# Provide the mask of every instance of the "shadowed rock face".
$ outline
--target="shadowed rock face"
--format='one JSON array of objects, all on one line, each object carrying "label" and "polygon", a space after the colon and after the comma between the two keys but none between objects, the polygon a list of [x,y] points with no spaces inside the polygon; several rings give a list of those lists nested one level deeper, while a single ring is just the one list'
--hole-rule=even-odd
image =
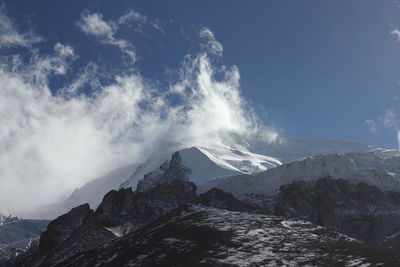
[{"label": "shadowed rock face", "polygon": [[106,194],[102,202],[95,213],[96,220],[109,227],[121,225],[128,222],[134,226],[140,226],[168,212],[181,204],[196,201],[196,186],[192,183],[176,179],[156,187],[146,192],[132,192],[131,188],[127,189],[121,189],[118,191],[113,190]]},{"label": "shadowed rock face", "polygon": [[400,244],[400,193],[396,192],[385,192],[374,186],[361,183],[355,184],[343,179],[337,179],[321,178],[314,182],[295,182],[281,187],[276,197],[274,207],[274,214],[279,215],[304,219],[316,223],[320,225],[339,230],[354,238],[371,243]]},{"label": "shadowed rock face", "polygon": [[83,224],[85,218],[93,214],[88,204],[84,204],[73,209],[69,212],[65,214],[50,222],[48,226],[46,231],[41,234],[40,241],[39,249],[42,253],[48,251],[56,247],[71,236],[72,233]]},{"label": "shadowed rock face", "polygon": [[193,183],[180,180],[173,180],[163,184],[159,185],[147,192],[134,192],[130,189],[122,189],[118,191],[113,190],[106,194],[101,204],[95,212],[90,209],[88,204],[82,205],[61,216],[50,223],[48,229],[42,234],[38,251],[26,259],[22,259],[20,265],[27,266],[52,266],[66,259],[79,252],[85,251],[104,244],[108,243],[112,240],[153,221],[182,204],[196,201],[196,187]]}]

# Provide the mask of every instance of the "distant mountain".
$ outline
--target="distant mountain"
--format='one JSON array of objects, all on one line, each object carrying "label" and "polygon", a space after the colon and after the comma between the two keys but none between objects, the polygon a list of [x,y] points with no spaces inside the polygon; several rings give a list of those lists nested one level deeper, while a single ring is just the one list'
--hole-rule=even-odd
[{"label": "distant mountain", "polygon": [[252,193],[261,194],[273,194],[282,185],[301,180],[313,180],[327,176],[337,179],[342,178],[354,182],[362,182],[377,186],[382,190],[389,190],[400,191],[400,156],[395,156],[387,158],[382,157],[373,152],[368,152],[364,153],[350,153],[321,155],[294,161],[263,172],[248,175],[248,174],[237,175],[217,178],[210,182],[201,186],[203,191],[213,187],[216,187],[236,195],[240,195]]},{"label": "distant mountain", "polygon": [[38,239],[40,235],[47,228],[48,221],[44,220],[36,220],[20,219],[16,217],[9,216],[5,216],[0,213],[0,266],[2,261],[15,257],[21,253],[27,250],[31,247],[38,243]]}]

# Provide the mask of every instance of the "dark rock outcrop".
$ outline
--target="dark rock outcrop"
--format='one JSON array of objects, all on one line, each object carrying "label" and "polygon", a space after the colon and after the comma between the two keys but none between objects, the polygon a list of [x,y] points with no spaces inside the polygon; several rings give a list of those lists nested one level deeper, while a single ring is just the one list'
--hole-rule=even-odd
[{"label": "dark rock outcrop", "polygon": [[199,195],[198,202],[201,204],[212,207],[234,211],[248,212],[253,213],[265,213],[263,209],[250,205],[244,203],[236,198],[230,193],[225,192],[217,188],[213,188],[208,191],[204,193]]},{"label": "dark rock outcrop", "polygon": [[196,187],[193,183],[177,179],[157,186],[146,192],[134,192],[130,189],[121,189],[118,191],[113,190],[106,194],[102,202],[95,212],[96,220],[107,227],[114,227],[129,223],[130,229],[137,228],[157,218],[184,203],[193,202],[197,200]]},{"label": "dark rock outcrop", "polygon": [[75,208],[66,214],[62,215],[56,219],[50,222],[48,226],[46,231],[42,234],[40,238],[39,251],[44,252],[48,251],[56,247],[71,236],[72,233],[77,229],[83,225],[84,219],[93,214],[93,213],[88,204],[84,204]]},{"label": "dark rock outcrop", "polygon": [[111,242],[112,240],[153,221],[184,203],[193,202],[197,200],[196,187],[193,183],[178,179],[157,186],[149,191],[145,192],[134,192],[130,189],[122,189],[118,191],[113,190],[106,194],[102,202],[95,212],[89,209],[89,205],[85,204],[73,209],[68,213],[59,217],[50,223],[48,228],[42,235],[40,241],[39,250],[26,258],[20,260],[22,266],[53,266],[79,252],[83,252],[104,244]]}]

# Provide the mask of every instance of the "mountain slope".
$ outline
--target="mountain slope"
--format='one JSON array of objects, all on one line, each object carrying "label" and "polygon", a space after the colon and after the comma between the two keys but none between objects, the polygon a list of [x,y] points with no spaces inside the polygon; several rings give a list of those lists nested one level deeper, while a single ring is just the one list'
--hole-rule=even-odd
[{"label": "mountain slope", "polygon": [[156,222],[116,240],[108,245],[77,255],[63,262],[60,266],[188,266],[294,266],[302,265],[317,266],[368,266],[374,264],[395,264],[400,261],[399,250],[369,246],[337,233],[301,220],[288,219],[281,217],[235,212],[197,205],[185,205],[166,215]]},{"label": "mountain slope", "polygon": [[[400,154],[397,150],[380,148],[371,145],[348,141],[324,139],[282,136],[281,135],[276,138],[274,142],[265,142],[262,136],[252,136],[246,139],[245,140],[245,145],[247,149],[255,153],[266,155],[279,159],[283,163],[288,163],[295,160],[318,155],[324,155],[340,153],[363,152],[373,152],[385,158]],[[235,140],[239,143],[244,141],[240,141],[241,137],[237,137]]]},{"label": "mountain slope", "polygon": [[286,184],[299,180],[312,180],[327,176],[334,178],[341,178],[356,182],[364,182],[378,187],[384,190],[393,190],[400,191],[400,156],[396,156],[388,158],[383,158],[371,152],[365,153],[351,153],[322,155],[294,161],[260,173],[248,175],[246,174],[234,176],[218,178],[207,184],[202,186],[203,191],[213,187],[217,187],[225,191],[238,195],[250,193],[267,194],[272,194],[282,185]]},{"label": "mountain slope", "polygon": [[274,200],[273,214],[277,215],[303,219],[331,229],[337,230],[359,240],[373,244],[400,245],[400,192],[387,191],[383,191],[376,187],[363,183],[352,183],[348,180],[340,179],[321,178],[313,181],[298,181],[282,186],[279,191]]}]

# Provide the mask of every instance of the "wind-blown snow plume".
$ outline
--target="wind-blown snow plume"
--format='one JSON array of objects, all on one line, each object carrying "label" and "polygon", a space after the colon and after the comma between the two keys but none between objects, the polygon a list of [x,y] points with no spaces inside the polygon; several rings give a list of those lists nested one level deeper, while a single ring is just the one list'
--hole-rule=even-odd
[{"label": "wind-blown snow plume", "polygon": [[[238,68],[216,67],[207,53],[222,54],[222,47],[209,29],[202,29],[201,36],[205,39],[204,50],[197,55],[188,55],[183,61],[179,80],[166,91],[152,87],[137,71],[125,72],[114,76],[112,83],[103,86],[97,79],[97,65],[91,62],[80,75],[68,85],[56,92],[50,89],[49,80],[53,75],[63,75],[68,72],[72,61],[78,57],[71,46],[56,44],[52,55],[41,55],[30,49],[31,59],[27,64],[18,55],[1,58],[0,77],[0,211],[23,215],[39,206],[54,202],[64,197],[74,189],[113,168],[126,164],[143,161],[154,151],[178,142],[188,145],[198,144],[205,141],[204,136],[208,136],[206,142],[218,142],[229,133],[242,133],[254,131],[258,127],[256,117],[241,96],[239,83],[240,77]],[[101,24],[85,29],[91,33],[95,32],[104,37],[101,41],[113,39],[113,28],[101,23],[101,16],[90,17],[86,14],[83,18]],[[82,93],[82,89],[95,92],[90,95]],[[215,73],[222,78],[216,80]]]}]

